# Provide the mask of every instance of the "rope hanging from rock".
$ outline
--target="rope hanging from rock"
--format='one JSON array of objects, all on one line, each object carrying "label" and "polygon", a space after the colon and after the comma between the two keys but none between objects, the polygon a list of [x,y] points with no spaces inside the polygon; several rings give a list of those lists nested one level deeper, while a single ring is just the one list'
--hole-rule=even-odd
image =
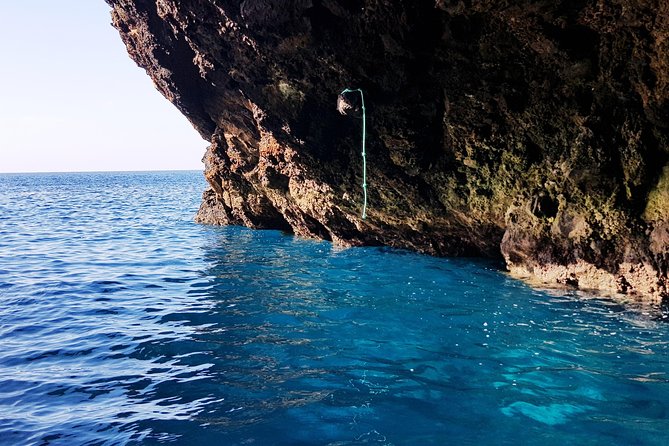
[{"label": "rope hanging from rock", "polygon": [[366,161],[366,121],[364,95],[362,89],[352,89],[346,88],[339,94],[337,102],[337,110],[343,115],[348,115],[357,110],[358,108],[354,102],[353,102],[350,94],[359,92],[360,96],[362,115],[362,152],[363,174],[363,180],[362,184],[363,192],[363,199],[362,220],[366,219],[367,199],[367,185],[366,178],[367,174]]}]

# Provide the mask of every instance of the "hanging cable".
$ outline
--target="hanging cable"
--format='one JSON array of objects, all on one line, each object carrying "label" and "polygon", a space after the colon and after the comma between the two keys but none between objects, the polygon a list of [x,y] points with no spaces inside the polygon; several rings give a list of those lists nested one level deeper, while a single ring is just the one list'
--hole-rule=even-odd
[{"label": "hanging cable", "polygon": [[[363,192],[363,200],[362,219],[366,219],[367,199],[367,185],[366,146],[366,115],[364,97],[362,89],[350,89],[346,88],[339,94],[340,101],[342,101],[343,95],[347,93],[352,93],[359,92],[361,98],[362,120],[362,153],[363,175],[363,180],[362,184]],[[338,100],[338,108],[341,114],[346,114],[346,109],[351,108],[347,103],[345,107],[341,106]]]}]

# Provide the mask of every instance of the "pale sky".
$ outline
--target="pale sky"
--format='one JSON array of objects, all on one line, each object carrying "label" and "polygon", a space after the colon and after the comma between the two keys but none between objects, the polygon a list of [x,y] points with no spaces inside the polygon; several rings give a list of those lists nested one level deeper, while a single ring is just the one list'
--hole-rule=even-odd
[{"label": "pale sky", "polygon": [[201,159],[207,144],[192,127],[185,117],[156,90],[147,74],[130,59],[117,32],[110,24],[110,7],[102,0],[1,0],[0,5],[0,172],[33,172],[202,169]]}]

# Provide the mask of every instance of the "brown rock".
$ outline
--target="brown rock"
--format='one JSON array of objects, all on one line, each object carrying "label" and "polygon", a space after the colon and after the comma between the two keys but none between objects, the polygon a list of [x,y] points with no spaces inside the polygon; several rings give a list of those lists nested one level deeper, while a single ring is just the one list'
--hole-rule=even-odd
[{"label": "brown rock", "polygon": [[[213,224],[241,224],[256,228],[278,228],[347,245],[382,244],[434,254],[504,256],[511,271],[548,282],[643,295],[655,303],[668,295],[669,207],[669,33],[669,3],[658,0],[583,0],[471,1],[297,0],[190,0],[110,0],[113,21],[134,60],[146,70],[164,96],[175,104],[211,144],[205,156],[207,189],[197,220]],[[345,87],[364,89],[367,104],[369,209],[366,221],[361,219],[360,119],[337,113],[336,98]]]}]

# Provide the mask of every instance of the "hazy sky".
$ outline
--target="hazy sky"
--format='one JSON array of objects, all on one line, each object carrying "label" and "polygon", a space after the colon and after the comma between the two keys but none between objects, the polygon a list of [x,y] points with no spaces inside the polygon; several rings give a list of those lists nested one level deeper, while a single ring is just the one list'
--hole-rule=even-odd
[{"label": "hazy sky", "polygon": [[0,172],[138,170],[202,169],[201,158],[207,145],[189,123],[154,87],[149,77],[130,59],[116,30],[112,28],[108,5],[102,0],[1,0],[0,5]]}]

